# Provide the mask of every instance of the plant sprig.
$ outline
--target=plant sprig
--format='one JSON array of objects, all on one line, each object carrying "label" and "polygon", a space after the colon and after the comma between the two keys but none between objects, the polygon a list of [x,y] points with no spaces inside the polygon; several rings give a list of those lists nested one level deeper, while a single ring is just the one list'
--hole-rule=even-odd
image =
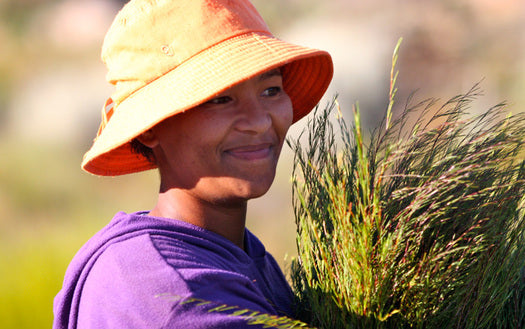
[{"label": "plant sprig", "polygon": [[[523,144],[525,140],[525,114],[505,115],[505,104],[499,104],[476,116],[470,116],[467,111],[480,92],[477,85],[466,93],[455,97],[436,108],[436,100],[428,100],[412,105],[408,104],[399,117],[393,118],[398,44],[392,58],[391,85],[388,105],[381,129],[376,129],[367,144],[362,132],[358,104],[354,110],[354,123],[349,129],[335,100],[323,110],[317,108],[305,131],[306,145],[300,144],[301,137],[287,142],[295,152],[293,194],[297,231],[298,258],[292,263],[292,278],[298,302],[298,315],[300,319],[320,328],[515,328],[525,326],[525,168]],[[341,136],[336,136],[331,117],[335,110]],[[419,112],[419,117],[411,128],[407,128],[410,117]]]}]

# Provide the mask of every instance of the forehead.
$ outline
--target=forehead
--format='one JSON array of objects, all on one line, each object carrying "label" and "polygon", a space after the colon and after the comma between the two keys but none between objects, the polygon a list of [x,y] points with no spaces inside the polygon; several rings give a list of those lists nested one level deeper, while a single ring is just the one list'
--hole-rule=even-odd
[{"label": "forehead", "polygon": [[276,76],[282,76],[282,74],[280,68],[276,68],[268,71],[264,72],[257,76],[255,77],[257,78],[261,80],[262,80]]},{"label": "forehead", "polygon": [[276,69],[271,69],[269,70],[254,76],[246,80],[233,85],[226,89],[222,92],[217,94],[217,96],[226,92],[226,93],[231,90],[234,89],[238,88],[244,85],[248,85],[250,81],[253,82],[259,83],[273,78],[276,77],[282,78],[282,73],[280,68],[274,68]]}]

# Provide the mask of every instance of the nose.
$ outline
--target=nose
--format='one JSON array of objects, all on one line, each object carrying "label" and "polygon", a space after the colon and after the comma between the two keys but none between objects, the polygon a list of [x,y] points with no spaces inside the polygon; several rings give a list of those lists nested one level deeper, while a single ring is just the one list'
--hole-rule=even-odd
[{"label": "nose", "polygon": [[259,134],[268,131],[272,125],[272,120],[269,109],[267,107],[257,96],[245,96],[242,101],[238,103],[239,119],[237,120],[235,128],[239,131],[252,134]]}]

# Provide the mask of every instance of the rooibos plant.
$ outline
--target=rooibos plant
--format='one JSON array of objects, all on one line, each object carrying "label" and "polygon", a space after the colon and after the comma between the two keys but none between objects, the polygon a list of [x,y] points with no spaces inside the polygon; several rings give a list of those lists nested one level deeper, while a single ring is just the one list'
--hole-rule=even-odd
[{"label": "rooibos plant", "polygon": [[[301,137],[288,143],[295,152],[293,196],[297,228],[298,258],[292,263],[292,279],[297,298],[297,312],[300,319],[320,328],[520,328],[525,326],[525,166],[523,146],[525,139],[525,114],[504,115],[505,105],[500,104],[475,117],[467,113],[473,99],[480,94],[477,86],[465,94],[453,98],[438,108],[433,100],[424,101],[412,106],[408,105],[397,119],[392,118],[392,107],[395,95],[395,73],[396,49],[394,53],[389,106],[383,122],[366,143],[362,132],[358,106],[354,111],[354,125],[349,129],[335,101],[323,110],[317,109]],[[339,134],[333,129],[333,116],[338,124]],[[410,125],[408,121],[418,113],[418,119]]]}]

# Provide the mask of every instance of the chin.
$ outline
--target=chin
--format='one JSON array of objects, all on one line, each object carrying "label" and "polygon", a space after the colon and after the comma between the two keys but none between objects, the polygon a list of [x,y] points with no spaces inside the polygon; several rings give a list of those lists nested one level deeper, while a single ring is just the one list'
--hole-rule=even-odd
[{"label": "chin", "polygon": [[273,182],[273,176],[272,179],[248,180],[241,179],[236,182],[235,190],[235,195],[242,199],[247,200],[257,198],[262,196],[267,193],[271,186]]},{"label": "chin", "polygon": [[230,204],[231,205],[243,203],[251,199],[260,197],[267,193],[273,183],[274,175],[256,175],[249,177],[217,177],[202,179],[199,183],[201,190],[207,190],[207,198],[214,203]]},{"label": "chin", "polygon": [[267,193],[271,186],[271,184],[266,184],[268,185],[261,186],[261,184],[258,184],[258,186],[251,186],[247,188],[242,192],[241,192],[245,199],[247,200],[261,197]]},{"label": "chin", "polygon": [[228,195],[216,196],[212,202],[212,203],[229,207],[245,206],[248,200],[255,199],[260,197],[264,195],[269,190],[267,189],[263,191],[246,190],[240,191],[235,191],[237,192]]}]

